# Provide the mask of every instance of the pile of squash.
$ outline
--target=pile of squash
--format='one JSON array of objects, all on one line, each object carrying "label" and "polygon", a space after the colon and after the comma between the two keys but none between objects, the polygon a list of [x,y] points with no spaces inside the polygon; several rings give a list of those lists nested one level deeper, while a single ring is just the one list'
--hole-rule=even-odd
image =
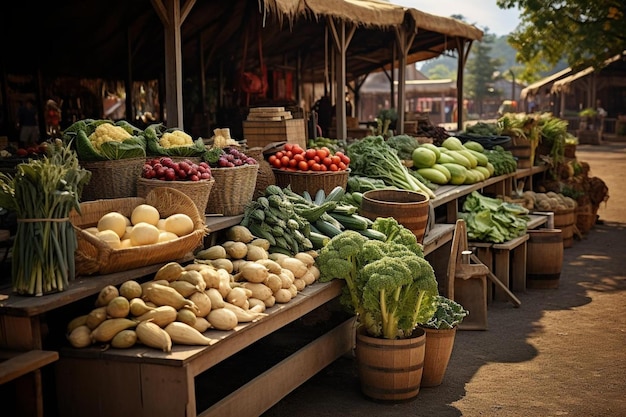
[{"label": "pile of squash", "polygon": [[128,348],[140,344],[170,353],[173,344],[190,345],[211,345],[218,340],[204,335],[210,329],[224,331],[234,330],[240,324],[255,321],[267,316],[266,309],[278,303],[287,303],[306,287],[319,279],[319,271],[315,265],[316,251],[298,253],[293,256],[268,252],[269,242],[254,236],[245,226],[237,225],[226,230],[225,236],[227,240],[196,253],[194,262],[184,265],[174,262],[167,263],[159,269],[151,280],[141,283],[134,280],[127,280],[118,286],[108,285],[99,292],[92,310],[71,320],[67,326],[67,339],[74,348],[82,348],[97,344],[106,344],[113,348]]}]

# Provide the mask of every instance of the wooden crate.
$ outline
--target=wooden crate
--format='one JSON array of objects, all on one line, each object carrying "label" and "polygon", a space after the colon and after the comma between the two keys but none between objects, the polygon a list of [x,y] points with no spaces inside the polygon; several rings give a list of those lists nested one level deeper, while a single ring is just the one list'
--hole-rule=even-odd
[{"label": "wooden crate", "polygon": [[304,119],[286,119],[275,121],[247,120],[243,122],[244,139],[245,139],[248,147],[263,147],[269,143],[285,141],[289,143],[299,144],[304,150],[306,147],[306,128]]}]

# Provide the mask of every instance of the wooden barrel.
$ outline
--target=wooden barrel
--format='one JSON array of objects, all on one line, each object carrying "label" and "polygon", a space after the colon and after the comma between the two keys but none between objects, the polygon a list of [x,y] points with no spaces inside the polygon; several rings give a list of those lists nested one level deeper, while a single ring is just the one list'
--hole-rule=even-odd
[{"label": "wooden barrel", "polygon": [[363,216],[375,221],[376,217],[392,217],[405,227],[414,233],[419,243],[422,243],[428,221],[429,207],[429,198],[426,194],[405,190],[384,189],[380,190],[371,190],[364,193],[359,213]]},{"label": "wooden barrel", "polygon": [[532,168],[533,162],[531,159],[532,154],[532,150],[530,144],[523,144],[521,145],[510,145],[509,150],[512,154],[517,160],[517,168],[521,169]]},{"label": "wooden barrel", "polygon": [[568,248],[573,246],[574,226],[576,223],[576,212],[574,208],[570,209],[554,211],[554,227],[557,229],[561,229],[562,233],[562,244],[564,248]]},{"label": "wooden barrel", "polygon": [[527,246],[526,284],[527,288],[545,289],[554,288],[558,288],[561,274],[563,259],[563,251],[562,230],[558,229],[537,229],[528,231],[529,238]]},{"label": "wooden barrel", "polygon": [[415,398],[419,392],[423,371],[425,352],[426,335],[424,329],[416,328],[412,337],[404,339],[391,339],[375,338],[367,335],[362,328],[358,328],[355,349],[355,353],[361,389],[364,395],[375,400],[390,402],[402,402]]},{"label": "wooden barrel", "polygon": [[456,326],[451,329],[440,329],[424,328],[426,335],[426,344],[423,373],[421,383],[421,387],[434,387],[442,384],[453,349],[457,328]]}]

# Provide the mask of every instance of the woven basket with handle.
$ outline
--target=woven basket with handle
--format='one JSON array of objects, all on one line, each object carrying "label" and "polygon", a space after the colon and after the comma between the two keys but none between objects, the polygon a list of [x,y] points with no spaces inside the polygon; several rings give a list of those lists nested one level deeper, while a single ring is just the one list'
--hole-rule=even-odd
[{"label": "woven basket with handle", "polygon": [[170,187],[182,192],[195,203],[200,214],[204,215],[211,191],[215,182],[215,179],[195,181],[169,181],[165,182],[157,179],[149,179],[141,177],[137,179],[137,196],[145,198],[150,191],[158,187]]},{"label": "woven basket with handle", "polygon": [[[80,214],[74,210],[70,213],[70,219],[76,231],[78,244],[75,254],[76,275],[107,274],[155,264],[163,262],[175,261],[192,255],[194,250],[202,245],[203,239],[207,232],[205,217],[199,213],[193,201],[182,192],[168,187],[159,187],[150,191],[145,198],[133,197],[114,199],[103,199],[81,203]],[[159,212],[162,219],[177,213],[187,214],[194,222],[194,232],[173,240],[149,245],[118,249],[114,249],[97,237],[84,229],[96,226],[100,218],[107,213],[116,211],[130,218],[134,208],[145,203],[154,206]]]}]

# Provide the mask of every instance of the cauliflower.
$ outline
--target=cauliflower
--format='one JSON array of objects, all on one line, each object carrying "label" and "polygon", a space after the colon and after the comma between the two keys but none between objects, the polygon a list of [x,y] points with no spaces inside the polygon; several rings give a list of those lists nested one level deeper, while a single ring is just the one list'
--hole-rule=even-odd
[{"label": "cauliflower", "polygon": [[159,140],[159,145],[164,148],[178,147],[183,146],[193,146],[193,141],[190,135],[181,130],[175,130],[172,132],[165,132]]},{"label": "cauliflower", "polygon": [[95,149],[99,151],[101,149],[101,145],[105,142],[113,141],[122,142],[127,139],[131,137],[131,134],[127,132],[124,128],[114,125],[110,123],[103,123],[98,126],[95,130],[89,137],[90,142]]}]

